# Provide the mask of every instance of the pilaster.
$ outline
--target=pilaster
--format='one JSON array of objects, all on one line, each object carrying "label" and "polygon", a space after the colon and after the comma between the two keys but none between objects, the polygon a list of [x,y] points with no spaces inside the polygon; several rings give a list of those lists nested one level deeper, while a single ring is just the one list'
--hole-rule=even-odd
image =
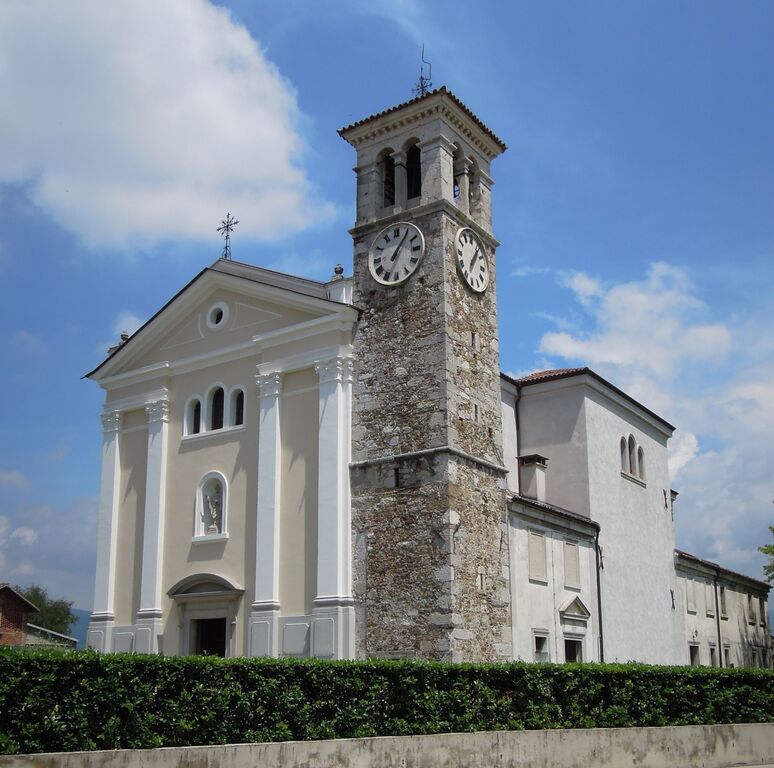
[{"label": "pilaster", "polygon": [[458,207],[464,214],[469,215],[470,211],[470,163],[467,158],[463,158],[454,163],[454,177],[459,190],[459,195],[456,201]]},{"label": "pilaster", "polygon": [[351,583],[351,516],[349,486],[352,375],[353,367],[351,358],[336,357],[316,363],[315,369],[319,377],[319,448],[317,594],[314,602],[312,647],[314,656],[329,658],[354,658],[354,606]]},{"label": "pilaster", "polygon": [[434,200],[445,199],[450,202],[454,202],[453,187],[454,180],[453,157],[455,146],[446,136],[440,135],[419,144],[421,153],[422,195],[421,200],[423,204]]},{"label": "pilaster", "polygon": [[111,650],[111,637],[114,624],[114,607],[116,560],[120,478],[120,445],[121,413],[116,410],[106,410],[101,416],[103,428],[103,443],[97,542],[97,556],[94,601],[88,633],[88,647],[104,652]]},{"label": "pilaster", "polygon": [[254,596],[250,618],[249,656],[279,656],[279,570],[281,467],[280,409],[282,385],[282,373],[273,372],[255,377],[260,400],[259,413],[260,422],[258,455],[257,518],[255,552],[255,573]]},{"label": "pilaster", "polygon": [[145,409],[148,420],[148,437],[146,483],[140,597],[140,605],[136,619],[137,626],[135,646],[136,652],[155,653],[159,652],[159,636],[163,633],[162,588],[166,491],[167,450],[169,419],[169,400],[164,399],[146,404]]},{"label": "pilaster", "polygon": [[402,151],[397,151],[392,153],[392,157],[394,161],[394,180],[395,186],[394,193],[395,197],[394,204],[395,205],[394,212],[397,212],[406,208],[407,200],[407,167],[406,169],[407,157],[406,152]]}]

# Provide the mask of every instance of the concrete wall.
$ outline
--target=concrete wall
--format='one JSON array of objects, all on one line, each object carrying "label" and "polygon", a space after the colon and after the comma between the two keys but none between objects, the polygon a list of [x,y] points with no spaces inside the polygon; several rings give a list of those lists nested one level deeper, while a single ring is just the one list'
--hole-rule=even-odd
[{"label": "concrete wall", "polygon": [[[549,657],[546,661],[565,662],[565,639],[581,641],[583,661],[599,661],[595,558],[593,539],[567,528],[558,529],[549,522],[540,522],[515,514],[510,514],[511,580],[514,658],[525,661],[542,660],[534,658],[534,635],[547,636]],[[528,539],[530,531],[544,536],[546,559],[546,579],[530,579],[529,568]],[[564,554],[565,542],[575,543],[578,548],[580,586],[568,586],[564,571]],[[559,611],[576,597],[579,598],[591,614],[585,621],[569,618],[564,620]]]},{"label": "concrete wall", "polygon": [[[591,516],[601,527],[599,542],[603,552],[601,579],[605,657],[605,662],[688,663],[682,638],[683,620],[676,603],[672,608],[672,595],[678,591],[673,556],[675,541],[670,499],[670,483],[667,464],[667,436],[651,422],[592,387],[584,387]],[[621,470],[620,439],[633,434],[637,446],[643,449],[646,468],[644,480]]]},{"label": "concrete wall", "polygon": [[[525,388],[519,405],[521,454],[526,455],[537,453],[549,459],[546,480],[546,502],[585,516],[590,516],[588,451],[586,430],[585,401],[583,389],[577,386],[568,385],[565,380]],[[505,455],[516,454],[515,445],[505,444]]]},{"label": "concrete wall", "polygon": [[728,768],[732,766],[774,766],[774,724],[733,725],[615,729],[565,730],[478,733],[318,741],[76,753],[0,756],[0,768],[163,768],[199,767],[204,768],[271,768],[341,766],[352,768],[435,768],[481,766],[532,768],[680,768]]},{"label": "concrete wall", "polygon": [[[685,622],[686,663],[688,663],[690,645],[696,648],[695,664],[705,666],[739,667],[743,666],[770,667],[772,662],[769,646],[769,635],[766,620],[768,602],[761,592],[736,582],[726,573],[718,580],[716,597],[714,579],[714,574],[700,565],[692,566],[690,562],[678,558],[677,566],[679,605]],[[721,588],[725,589],[724,611],[721,596]],[[761,615],[761,600],[763,600],[763,615]],[[751,601],[753,612],[750,616]]]}]

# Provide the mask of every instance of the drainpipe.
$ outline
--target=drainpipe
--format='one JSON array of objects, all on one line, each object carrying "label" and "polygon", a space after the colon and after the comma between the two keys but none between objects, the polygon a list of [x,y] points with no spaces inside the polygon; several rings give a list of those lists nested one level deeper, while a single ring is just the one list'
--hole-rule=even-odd
[{"label": "drainpipe", "polygon": [[518,459],[521,455],[521,441],[520,426],[519,403],[522,396],[521,390],[522,386],[517,383],[516,386],[517,392],[514,407],[516,434],[517,466],[517,480],[518,492],[520,495],[522,490],[521,473],[521,463]]},{"label": "drainpipe", "polygon": [[599,645],[600,663],[604,663],[604,639],[603,634],[602,611],[601,586],[600,565],[599,531],[598,529],[595,535],[595,548],[596,570],[598,614],[599,626]]},{"label": "drainpipe", "polygon": [[715,612],[717,631],[718,657],[720,667],[724,667],[723,658],[723,651],[721,631],[720,603],[718,593],[718,585],[719,571],[716,569],[713,581],[714,589]]}]

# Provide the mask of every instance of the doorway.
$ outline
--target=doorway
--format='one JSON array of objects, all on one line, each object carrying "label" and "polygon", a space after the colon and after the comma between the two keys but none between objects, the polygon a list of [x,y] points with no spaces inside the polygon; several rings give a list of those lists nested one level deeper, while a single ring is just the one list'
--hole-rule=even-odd
[{"label": "doorway", "polygon": [[565,662],[569,663],[582,661],[582,642],[578,640],[565,639],[564,643],[565,647]]},{"label": "doorway", "polygon": [[226,657],[226,618],[221,618],[196,619],[193,623],[194,634],[193,653],[197,655],[205,655]]}]

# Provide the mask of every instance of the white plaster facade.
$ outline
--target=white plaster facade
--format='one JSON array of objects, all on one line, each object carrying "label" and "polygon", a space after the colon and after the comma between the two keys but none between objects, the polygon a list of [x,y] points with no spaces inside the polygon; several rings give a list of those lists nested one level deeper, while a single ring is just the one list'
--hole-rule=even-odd
[{"label": "white plaster facade", "polygon": [[[354,329],[363,308],[352,306],[352,281],[338,272],[329,283],[321,283],[220,259],[196,277],[88,376],[106,391],[95,596],[88,644],[104,651],[352,658],[356,655],[351,496]],[[665,451],[674,427],[586,368],[533,374],[517,381],[501,375],[502,466],[483,462],[505,477],[502,499],[503,580],[509,584],[510,637],[496,640],[515,659],[561,662],[570,660],[669,663],[767,664],[766,585],[675,551],[673,505]],[[491,228],[491,159],[498,140],[448,92],[440,91],[398,108],[393,119],[412,128],[411,139],[397,147],[366,120],[347,128],[347,140],[358,148],[357,187],[358,226],[437,204],[457,206],[487,230]],[[727,616],[687,607],[686,591],[691,584],[723,586]],[[421,151],[422,195],[409,198],[404,154],[415,144]],[[385,207],[379,167],[388,153],[395,161],[394,202]],[[481,568],[479,591],[488,580]]]}]

